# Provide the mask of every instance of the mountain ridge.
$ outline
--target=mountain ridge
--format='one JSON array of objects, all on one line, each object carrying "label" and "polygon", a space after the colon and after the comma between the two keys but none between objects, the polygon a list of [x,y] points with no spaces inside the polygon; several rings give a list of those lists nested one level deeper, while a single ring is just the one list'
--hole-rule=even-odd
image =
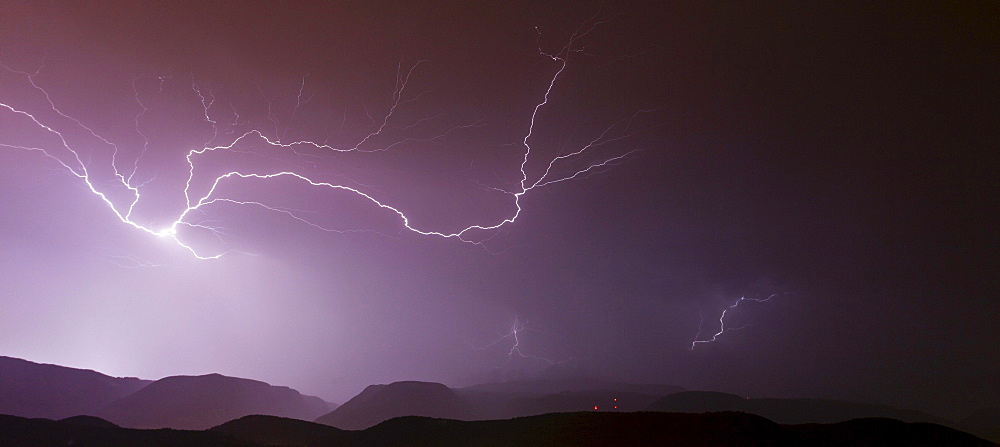
[{"label": "mountain ridge", "polygon": [[834,424],[781,425],[760,416],[734,412],[695,414],[650,412],[615,413],[597,412],[578,412],[539,415],[507,420],[461,421],[410,416],[394,418],[362,431],[341,431],[324,425],[273,416],[247,416],[204,431],[178,430],[144,430],[123,428],[82,426],[47,420],[0,415],[0,445],[14,445],[24,447],[88,446],[113,447],[151,446],[166,447],[255,447],[285,445],[312,446],[465,446],[469,445],[518,446],[528,445],[571,446],[633,445],[638,446],[684,445],[693,447],[715,445],[817,446],[876,446],[946,445],[957,447],[984,447],[996,445],[970,434],[939,425],[926,423],[908,423],[891,419],[860,419]]},{"label": "mountain ridge", "polygon": [[805,398],[749,398],[727,393],[703,391],[686,391],[665,396],[650,405],[645,410],[650,411],[693,413],[728,411],[736,411],[757,414],[781,424],[833,423],[862,418],[890,418],[908,422],[928,422],[942,425],[957,426],[954,421],[913,410],[903,409],[888,406],[829,399]]},{"label": "mountain ridge", "polygon": [[141,389],[154,381],[128,377],[113,377],[96,371],[35,362],[14,357],[0,356],[0,413],[28,417],[36,417],[52,419],[60,419],[83,414],[92,414],[116,400]]},{"label": "mountain ridge", "polygon": [[329,411],[330,404],[317,397],[304,395],[289,387],[271,385],[265,382],[249,379],[231,377],[214,373],[195,376],[171,376],[158,380],[135,392],[119,399],[97,412],[97,416],[124,427],[133,428],[166,428],[204,430],[239,417],[254,414],[262,414],[303,419],[311,419]]},{"label": "mountain ridge", "polygon": [[332,411],[316,418],[315,422],[347,430],[365,429],[392,418],[411,415],[463,420],[468,419],[475,413],[471,405],[451,388],[436,382],[403,381],[380,385],[371,385],[356,396]]}]

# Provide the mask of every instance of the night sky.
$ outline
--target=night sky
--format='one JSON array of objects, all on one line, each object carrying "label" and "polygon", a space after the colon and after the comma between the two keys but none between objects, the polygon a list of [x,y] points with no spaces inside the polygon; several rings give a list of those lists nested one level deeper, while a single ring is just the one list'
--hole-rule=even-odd
[{"label": "night sky", "polygon": [[[901,406],[955,417],[1000,401],[1000,311],[997,282],[997,9],[995,1],[949,6],[843,4],[839,2],[741,3],[653,6],[654,2],[205,2],[0,2],[0,305],[0,354],[142,378],[214,372],[263,380],[341,403],[369,384],[405,380],[437,381],[453,386],[521,378],[584,376],[773,397],[827,397]],[[231,172],[277,178],[222,178],[203,205],[185,214],[185,188],[194,202],[208,194],[217,178]],[[724,320],[732,331],[690,348],[718,331],[721,311],[738,302]]]}]

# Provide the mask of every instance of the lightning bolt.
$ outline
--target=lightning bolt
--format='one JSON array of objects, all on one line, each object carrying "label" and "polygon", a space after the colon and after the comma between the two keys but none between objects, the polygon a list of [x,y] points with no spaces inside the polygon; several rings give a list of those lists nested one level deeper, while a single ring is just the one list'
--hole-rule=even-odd
[{"label": "lightning bolt", "polygon": [[477,351],[484,351],[495,346],[503,344],[510,343],[510,347],[507,352],[507,357],[504,366],[517,359],[537,360],[551,366],[554,365],[562,365],[574,360],[570,358],[563,360],[556,360],[532,354],[526,354],[521,350],[521,333],[532,331],[527,326],[528,321],[522,322],[516,317],[508,332],[504,334],[489,344],[476,348]]},{"label": "lightning bolt", "polygon": [[689,348],[693,351],[698,344],[709,343],[715,342],[721,336],[725,333],[742,330],[749,326],[749,324],[733,328],[727,328],[725,324],[725,319],[728,312],[734,310],[743,302],[748,302],[765,303],[778,296],[784,295],[784,293],[774,293],[763,299],[753,298],[742,296],[731,305],[723,310],[719,318],[719,331],[711,336],[709,339],[700,340],[704,318],[702,316],[699,326],[699,330]]},{"label": "lightning bolt", "polygon": [[[481,246],[505,226],[514,223],[522,213],[522,198],[533,190],[603,172],[625,161],[637,151],[631,150],[570,168],[566,165],[579,160],[599,147],[623,141],[652,128],[633,129],[632,122],[637,117],[657,109],[637,110],[632,117],[613,123],[584,145],[548,159],[543,172],[536,178],[529,176],[527,168],[538,152],[533,146],[540,111],[550,103],[553,89],[566,74],[572,54],[585,53],[579,42],[603,22],[595,16],[582,23],[557,52],[546,52],[539,45],[537,54],[555,63],[554,71],[547,81],[547,89],[533,108],[527,129],[521,141],[520,181],[517,189],[491,188],[510,197],[513,207],[511,214],[497,220],[470,225],[457,231],[443,231],[416,226],[400,206],[388,203],[360,184],[349,180],[338,182],[324,181],[302,172],[276,169],[270,172],[252,172],[236,169],[218,175],[208,182],[211,186],[203,193],[196,193],[192,184],[203,181],[198,175],[201,160],[210,153],[223,152],[241,153],[237,145],[257,143],[292,155],[308,164],[320,154],[387,151],[408,143],[438,141],[452,133],[483,126],[482,120],[457,126],[431,138],[406,138],[375,148],[373,141],[390,131],[411,129],[437,117],[425,117],[407,124],[398,123],[398,110],[419,100],[427,91],[410,93],[412,74],[426,61],[420,60],[408,66],[398,64],[391,104],[383,116],[375,117],[364,107],[375,129],[349,147],[337,147],[308,140],[287,141],[288,126],[282,128],[269,100],[267,118],[274,125],[273,134],[257,129],[244,131],[224,144],[214,143],[221,137],[234,133],[235,126],[245,124],[232,103],[226,113],[235,116],[227,132],[220,132],[220,119],[215,118],[219,100],[212,89],[199,84],[192,74],[189,85],[201,108],[201,120],[213,130],[202,147],[186,151],[187,176],[182,193],[186,204],[168,224],[159,226],[143,223],[134,217],[134,211],[143,198],[142,190],[157,178],[155,174],[140,183],[137,173],[151,146],[141,123],[150,109],[136,87],[137,77],[131,82],[134,99],[140,110],[134,117],[134,130],[144,140],[137,156],[128,163],[116,144],[79,120],[62,111],[55,101],[36,79],[39,71],[25,73],[0,64],[4,71],[24,77],[31,88],[45,99],[49,111],[84,132],[110,149],[111,185],[94,173],[84,154],[66,134],[71,131],[44,120],[41,112],[34,113],[6,102],[0,102],[0,112],[16,116],[26,124],[55,138],[56,143],[47,147],[0,142],[0,147],[39,153],[85,184],[88,190],[100,199],[119,221],[137,230],[174,243],[198,259],[216,259],[238,250],[227,248],[213,252],[196,246],[187,235],[189,231],[209,232],[225,247],[228,229],[203,217],[207,208],[224,204],[258,208],[281,215],[318,230],[343,232],[360,230],[338,230],[310,221],[303,212],[254,200],[239,200],[222,196],[218,186],[250,179],[269,181],[282,178],[315,188],[337,191],[359,197],[374,207],[394,215],[405,230],[419,235],[452,239]],[[315,94],[307,93],[307,74],[301,78],[290,120],[295,120]],[[509,356],[534,357],[520,352],[518,333],[525,329],[516,322],[507,337],[515,340]],[[158,76],[158,94],[162,94],[166,83],[173,82],[174,76]],[[126,194],[127,200],[115,200],[116,194]],[[127,262],[131,266],[146,266],[144,262]]]}]

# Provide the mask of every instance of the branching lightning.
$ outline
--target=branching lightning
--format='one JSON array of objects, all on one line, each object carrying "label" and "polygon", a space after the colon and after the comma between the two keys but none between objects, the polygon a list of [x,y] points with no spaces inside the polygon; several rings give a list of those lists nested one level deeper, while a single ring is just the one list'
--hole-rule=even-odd
[{"label": "branching lightning", "polygon": [[703,316],[699,324],[699,330],[691,344],[689,349],[693,351],[698,344],[709,343],[715,342],[718,338],[727,332],[732,332],[742,330],[749,326],[749,324],[733,328],[727,328],[725,324],[725,319],[728,312],[737,308],[742,302],[748,302],[765,303],[778,296],[783,295],[783,293],[774,293],[763,299],[753,298],[742,296],[731,305],[723,310],[719,318],[719,331],[714,334],[708,339],[700,340],[702,325],[704,322]]},{"label": "branching lightning", "polygon": [[[390,106],[383,116],[374,116],[364,107],[375,129],[346,148],[308,140],[287,141],[288,125],[282,129],[269,101],[267,117],[274,126],[273,132],[252,129],[238,132],[233,129],[246,123],[231,103],[224,113],[233,116],[226,132],[221,132],[217,94],[191,76],[190,89],[196,96],[203,115],[200,119],[213,130],[202,147],[189,150],[184,156],[188,168],[182,192],[186,204],[167,225],[152,226],[135,218],[134,211],[143,200],[142,191],[157,175],[139,176],[137,172],[151,148],[142,123],[149,109],[140,95],[134,78],[132,85],[134,100],[140,109],[134,118],[134,130],[144,141],[136,156],[127,162],[119,146],[80,120],[65,113],[36,78],[39,72],[24,72],[0,65],[4,71],[23,77],[30,88],[44,98],[50,111],[35,113],[7,102],[0,102],[0,113],[16,116],[28,125],[54,137],[55,146],[31,146],[0,141],[0,147],[39,153],[84,183],[91,193],[98,197],[119,221],[149,235],[173,242],[198,259],[215,259],[237,250],[208,251],[185,236],[185,229],[205,230],[222,241],[227,230],[214,222],[198,219],[205,209],[222,204],[253,207],[280,214],[298,222],[323,231],[359,231],[335,229],[313,222],[298,210],[268,204],[258,200],[240,200],[222,196],[218,186],[248,179],[268,181],[283,178],[311,187],[337,191],[360,197],[373,206],[394,215],[405,230],[421,235],[452,239],[480,245],[494,235],[488,233],[516,221],[522,213],[521,198],[532,190],[602,172],[629,158],[636,150],[626,151],[570,169],[564,165],[602,146],[617,143],[648,130],[631,128],[632,119],[653,110],[639,110],[630,118],[613,123],[584,145],[552,158],[538,178],[530,178],[527,167],[538,152],[533,146],[539,112],[549,104],[553,90],[566,72],[571,55],[584,52],[579,41],[603,23],[594,17],[582,24],[558,52],[538,50],[539,54],[555,63],[555,71],[547,81],[547,89],[533,108],[527,129],[520,143],[522,150],[519,188],[512,190],[492,188],[509,196],[513,205],[511,214],[497,220],[470,225],[457,231],[443,231],[416,226],[401,206],[389,203],[355,181],[335,182],[320,180],[304,172],[276,169],[271,172],[250,172],[238,169],[229,170],[206,182],[199,175],[199,160],[214,152],[242,152],[237,146],[246,143],[261,143],[275,150],[285,151],[304,161],[315,152],[334,154],[387,151],[408,143],[437,141],[452,133],[480,127],[482,120],[453,127],[431,138],[405,138],[377,147],[372,142],[390,130],[406,130],[436,118],[432,116],[407,123],[397,122],[399,109],[419,100],[427,91],[410,92],[412,74],[426,61],[420,60],[408,66],[399,63]],[[111,186],[92,172],[83,151],[65,133],[72,132],[42,118],[45,113],[54,113],[110,149],[110,168],[115,183]],[[302,114],[302,107],[313,99],[314,94],[308,92],[307,74],[301,78],[291,120]],[[506,338],[514,341],[510,356],[541,358],[520,353],[518,333],[525,328],[516,322]],[[175,76],[158,76],[159,92],[163,92],[165,83],[174,82]],[[195,193],[193,185],[196,181],[212,185],[204,193]],[[231,134],[236,136],[221,145],[215,141]],[[109,188],[128,197],[121,201]],[[129,266],[144,266],[150,264],[128,261]]]},{"label": "branching lightning", "polygon": [[521,348],[521,342],[520,335],[525,332],[532,331],[527,326],[527,321],[522,322],[516,317],[508,332],[504,334],[489,344],[476,348],[477,352],[487,350],[495,346],[505,346],[509,343],[510,347],[507,351],[507,357],[505,364],[517,359],[536,360],[551,366],[565,364],[575,359],[571,358],[560,360],[555,360],[537,355],[524,353]]}]

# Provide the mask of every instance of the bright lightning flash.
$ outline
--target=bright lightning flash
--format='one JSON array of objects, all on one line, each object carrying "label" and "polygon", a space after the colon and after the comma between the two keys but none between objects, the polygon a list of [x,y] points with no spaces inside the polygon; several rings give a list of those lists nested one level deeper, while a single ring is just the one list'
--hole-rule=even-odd
[{"label": "bright lightning flash", "polygon": [[[632,119],[651,110],[639,110],[632,117],[612,124],[587,143],[548,160],[545,171],[536,178],[529,178],[527,166],[537,152],[532,144],[540,111],[548,105],[554,88],[566,72],[571,55],[582,52],[579,42],[603,22],[591,18],[579,27],[558,52],[547,52],[539,48],[539,54],[555,63],[554,72],[547,81],[547,88],[533,109],[530,122],[520,144],[524,148],[520,165],[520,181],[517,190],[495,189],[509,195],[513,203],[512,213],[496,221],[477,224],[452,232],[417,227],[399,205],[389,204],[357,186],[318,180],[300,171],[276,170],[269,172],[251,172],[231,170],[206,181],[198,175],[199,159],[213,152],[239,152],[237,144],[263,144],[276,150],[288,152],[304,161],[308,151],[338,153],[383,151],[408,142],[435,141],[453,132],[481,126],[479,122],[454,127],[435,137],[427,139],[403,139],[375,148],[373,142],[391,130],[406,130],[434,117],[422,119],[416,123],[399,123],[398,110],[419,99],[426,92],[410,93],[410,77],[423,61],[419,61],[408,68],[398,67],[391,105],[382,117],[370,117],[375,130],[348,147],[337,147],[309,140],[284,142],[289,128],[279,131],[277,119],[269,112],[268,117],[274,125],[273,133],[257,129],[233,133],[233,128],[242,124],[235,107],[218,113],[215,92],[191,80],[191,90],[196,94],[203,113],[200,119],[212,128],[212,134],[202,147],[186,152],[187,178],[182,192],[186,203],[167,225],[155,226],[138,221],[132,214],[143,198],[142,190],[155,176],[140,182],[136,174],[150,145],[139,124],[148,110],[133,82],[135,101],[141,110],[135,117],[135,131],[145,142],[131,163],[123,162],[124,154],[115,143],[99,134],[82,121],[63,112],[52,97],[36,80],[39,71],[25,72],[2,66],[6,72],[21,76],[47,105],[48,111],[34,113],[6,102],[0,102],[0,113],[16,116],[26,125],[55,138],[49,148],[0,141],[0,147],[40,153],[83,182],[89,190],[101,200],[119,221],[138,230],[175,243],[199,259],[218,258],[235,250],[208,251],[186,236],[186,230],[207,231],[221,241],[226,234],[225,228],[199,219],[204,209],[224,203],[267,209],[321,230],[336,231],[312,222],[296,211],[255,201],[238,200],[224,197],[217,190],[220,185],[247,179],[270,180],[284,178],[312,187],[339,191],[358,196],[374,206],[395,215],[406,230],[422,235],[453,239],[480,245],[489,238],[481,235],[512,223],[521,215],[521,198],[534,189],[599,173],[623,161],[636,151],[628,151],[570,168],[565,165],[602,146],[618,142],[650,129],[632,129]],[[110,162],[111,181],[92,172],[91,157],[82,152],[68,133],[81,131],[100,142],[111,151]],[[302,79],[292,117],[313,97],[305,94],[307,74]],[[226,132],[220,132],[219,113],[236,115]],[[204,194],[195,194],[192,185],[196,178],[203,184],[212,184]],[[521,355],[517,341],[518,327],[516,322],[511,334],[515,342],[510,355]],[[160,93],[165,83],[172,80],[173,76],[159,76]],[[223,145],[215,142],[229,134],[237,135]],[[44,120],[44,114],[55,114],[49,121]],[[62,129],[59,124],[71,126]]]}]

